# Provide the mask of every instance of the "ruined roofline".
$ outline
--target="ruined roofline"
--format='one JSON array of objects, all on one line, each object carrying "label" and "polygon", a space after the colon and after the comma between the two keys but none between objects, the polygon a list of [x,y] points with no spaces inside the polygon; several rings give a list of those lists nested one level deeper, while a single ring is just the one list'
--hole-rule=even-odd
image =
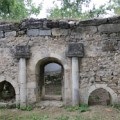
[{"label": "ruined roofline", "polygon": [[100,19],[91,19],[82,21],[76,20],[58,20],[42,19],[27,19],[23,20],[19,23],[14,23],[4,22],[0,22],[0,31],[16,31],[28,29],[50,29],[55,28],[66,29],[70,29],[78,27],[89,26],[98,26],[102,24],[113,24],[120,23],[120,16],[115,16],[117,17],[112,17]]}]

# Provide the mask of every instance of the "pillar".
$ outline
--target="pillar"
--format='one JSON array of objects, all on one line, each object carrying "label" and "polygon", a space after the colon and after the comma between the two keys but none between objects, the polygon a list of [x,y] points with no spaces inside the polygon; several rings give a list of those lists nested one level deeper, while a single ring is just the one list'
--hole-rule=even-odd
[{"label": "pillar", "polygon": [[26,78],[26,59],[24,58],[20,58],[19,61],[19,78],[20,92],[20,106],[26,106],[27,101],[26,97],[27,99],[26,95],[27,97],[27,91]]},{"label": "pillar", "polygon": [[71,101],[73,106],[79,105],[80,101],[80,97],[79,88],[80,85],[79,80],[80,82],[79,77],[79,58],[83,58],[84,54],[84,47],[82,43],[70,43],[68,46],[68,50],[66,54],[66,56],[72,59],[72,76],[71,74],[72,86],[71,84],[72,90],[71,89],[72,97],[71,95],[72,100]]},{"label": "pillar", "polygon": [[30,46],[26,45],[28,46],[24,45],[17,45],[16,47],[15,56],[19,61],[19,68],[18,75],[19,89],[20,93],[19,97],[19,101],[20,107],[24,106],[24,108],[27,104],[27,81],[26,77],[27,79],[26,72],[26,60],[30,58]]},{"label": "pillar", "polygon": [[78,64],[79,60],[78,62],[78,57],[72,57],[72,104],[73,106],[78,105],[79,105],[79,101],[80,99],[79,96],[80,98],[79,91],[79,62]]}]

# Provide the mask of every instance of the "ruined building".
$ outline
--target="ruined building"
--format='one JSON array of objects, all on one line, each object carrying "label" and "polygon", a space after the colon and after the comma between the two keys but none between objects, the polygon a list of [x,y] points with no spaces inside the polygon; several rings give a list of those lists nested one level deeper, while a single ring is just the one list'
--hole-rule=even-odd
[{"label": "ruined building", "polygon": [[[6,102],[6,103],[10,101],[16,104],[20,104],[22,106],[30,104],[34,104],[47,99],[53,101],[51,100],[55,100],[62,101],[64,105],[77,105],[80,103],[92,104],[92,102],[97,102],[102,96],[103,100],[109,104],[120,103],[120,17],[112,17],[114,18],[94,19],[84,21],[62,20],[32,19],[26,19],[19,23],[13,23],[1,22],[0,25],[0,102]],[[60,76],[58,82],[54,76],[51,81],[51,77],[45,78],[45,66],[50,63],[55,63],[61,66],[61,71]],[[60,87],[53,87],[51,91],[49,90],[54,83]],[[45,87],[49,83],[52,85]],[[91,102],[90,100],[94,98]],[[103,95],[105,94],[106,98]]]}]

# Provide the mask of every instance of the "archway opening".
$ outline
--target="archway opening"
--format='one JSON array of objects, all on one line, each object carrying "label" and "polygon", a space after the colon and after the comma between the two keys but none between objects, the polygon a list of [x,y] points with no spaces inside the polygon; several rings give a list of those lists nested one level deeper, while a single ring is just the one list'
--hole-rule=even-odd
[{"label": "archway opening", "polygon": [[89,105],[106,105],[104,106],[109,105],[111,104],[111,98],[109,92],[102,88],[100,88],[95,90],[90,94],[88,102]]},{"label": "archway opening", "polygon": [[0,82],[0,102],[15,102],[15,90],[13,86],[8,82],[7,81],[4,81]]},{"label": "archway opening", "polygon": [[61,63],[58,59],[54,58],[46,58],[42,60],[41,60],[37,66],[38,70],[37,68],[37,74],[38,78],[37,76],[38,90],[38,96],[39,100],[62,100],[63,92],[63,75],[64,71],[63,67]]}]

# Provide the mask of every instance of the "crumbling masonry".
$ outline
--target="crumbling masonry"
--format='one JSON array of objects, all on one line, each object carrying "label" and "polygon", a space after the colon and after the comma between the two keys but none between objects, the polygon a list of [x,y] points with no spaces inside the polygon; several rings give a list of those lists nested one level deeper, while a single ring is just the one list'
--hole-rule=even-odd
[{"label": "crumbling masonry", "polygon": [[[61,87],[62,91],[61,99],[65,105],[77,105],[80,103],[84,103],[88,104],[90,94],[94,91],[102,88],[107,91],[110,95],[110,103],[112,104],[120,102],[120,17],[112,17],[114,18],[96,19],[89,20],[83,21],[63,20],[59,20],[35,19],[26,19],[19,23],[11,23],[1,22],[0,25],[0,92],[2,97],[3,92],[10,84],[14,89],[12,94],[15,95],[10,99],[15,99],[15,103],[24,106],[42,101],[44,97],[43,89],[42,85],[44,85],[44,76],[43,78],[44,70],[44,66],[49,63],[57,63],[61,65],[63,69],[63,78]],[[4,86],[1,85],[4,83]]]}]

